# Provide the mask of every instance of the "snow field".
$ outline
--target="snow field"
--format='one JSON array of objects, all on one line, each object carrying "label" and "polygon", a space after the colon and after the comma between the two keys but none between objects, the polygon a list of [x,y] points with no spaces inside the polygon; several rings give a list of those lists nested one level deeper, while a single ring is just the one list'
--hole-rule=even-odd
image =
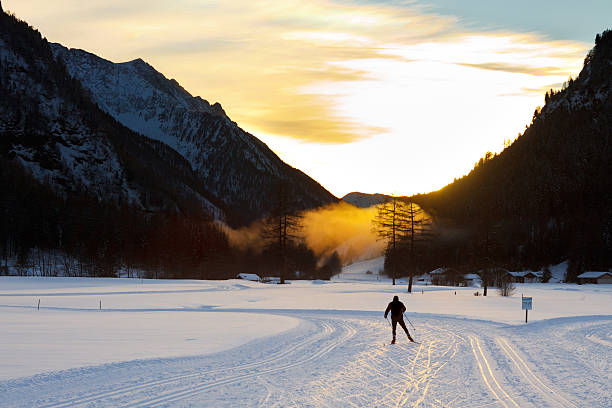
[{"label": "snow field", "polygon": [[197,313],[186,311],[143,310],[138,312],[121,312],[86,310],[68,310],[9,308],[0,308],[0,327],[2,327],[0,355],[0,380],[32,375],[39,373],[113,362],[151,358],[164,358],[181,356],[210,354],[238,346],[260,337],[274,335],[297,326],[299,320],[286,316],[268,316],[245,313],[227,313],[223,314]]},{"label": "snow field", "polygon": [[[479,406],[514,407],[612,407],[612,362],[612,285],[592,285],[522,284],[512,298],[501,298],[494,289],[487,298],[472,296],[476,288],[416,287],[412,295],[405,294],[406,286],[391,286],[390,282],[354,272],[331,282],[293,282],[288,285],[268,285],[243,281],[145,281],[126,279],[41,278],[0,278],[0,400],[1,407],[139,406],[283,407],[290,406],[321,407]],[[382,317],[385,306],[396,293],[409,309],[407,316],[417,329],[407,326],[420,344],[410,344],[398,326],[398,344],[390,346],[390,324]],[[535,297],[529,324],[525,325],[520,303],[520,293]],[[41,298],[41,311],[35,308]]]}]

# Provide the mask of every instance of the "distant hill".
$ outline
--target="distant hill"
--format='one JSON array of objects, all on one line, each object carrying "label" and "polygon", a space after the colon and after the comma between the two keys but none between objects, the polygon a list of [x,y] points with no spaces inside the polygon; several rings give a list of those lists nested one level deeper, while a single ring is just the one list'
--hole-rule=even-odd
[{"label": "distant hill", "polygon": [[390,197],[382,194],[370,194],[358,192],[352,192],[345,195],[341,200],[361,208],[367,208],[383,203]]},{"label": "distant hill", "polygon": [[[608,30],[596,37],[595,45],[585,58],[583,69],[577,78],[569,80],[560,91],[547,92],[545,107],[535,110],[532,123],[514,143],[499,154],[485,156],[468,175],[435,192],[413,197],[421,206],[454,228],[470,234],[463,236],[463,253],[487,253],[499,262],[537,265],[557,263],[565,259],[570,258],[570,269],[597,268],[601,270],[612,267],[612,32]],[[484,241],[489,249],[481,249]]]}]

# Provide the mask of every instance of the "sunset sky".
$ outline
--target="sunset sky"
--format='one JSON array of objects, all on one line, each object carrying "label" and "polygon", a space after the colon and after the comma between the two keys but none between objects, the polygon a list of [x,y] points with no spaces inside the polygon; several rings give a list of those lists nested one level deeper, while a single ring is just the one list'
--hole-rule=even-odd
[{"label": "sunset sky", "polygon": [[572,75],[577,75],[596,34],[611,26],[612,1],[507,1],[445,0],[423,1],[234,0],[214,1],[192,0],[2,0],[3,7],[30,23],[51,41],[86,50],[118,63],[141,57],[169,78],[174,78],[191,93],[221,104],[230,117],[246,130],[263,140],[286,162],[306,172],[339,197],[351,191],[405,194],[433,191],[468,172],[485,152],[502,150],[504,142],[522,132],[548,88],[557,88]]}]

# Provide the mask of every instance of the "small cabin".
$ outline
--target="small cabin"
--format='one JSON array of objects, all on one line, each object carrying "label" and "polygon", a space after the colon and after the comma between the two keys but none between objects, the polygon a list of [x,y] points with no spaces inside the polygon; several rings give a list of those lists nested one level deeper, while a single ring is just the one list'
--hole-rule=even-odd
[{"label": "small cabin", "polygon": [[530,271],[524,271],[520,272],[508,272],[503,276],[507,279],[512,282],[517,283],[537,283],[541,281],[541,277],[540,277],[539,273],[534,272]]},{"label": "small cabin", "polygon": [[525,283],[537,283],[541,281],[541,277],[540,273],[536,272],[528,271],[524,273],[523,278]]},{"label": "small cabin", "polygon": [[507,272],[504,276],[504,278],[511,282],[516,283],[525,283],[524,272]]},{"label": "small cabin", "polygon": [[578,276],[579,282],[582,284],[588,283],[597,284],[612,284],[612,272],[596,272],[593,271],[589,272],[585,272]]},{"label": "small cabin", "polygon": [[481,277],[477,274],[465,274],[463,278],[467,287],[476,286],[480,286],[481,281]]}]

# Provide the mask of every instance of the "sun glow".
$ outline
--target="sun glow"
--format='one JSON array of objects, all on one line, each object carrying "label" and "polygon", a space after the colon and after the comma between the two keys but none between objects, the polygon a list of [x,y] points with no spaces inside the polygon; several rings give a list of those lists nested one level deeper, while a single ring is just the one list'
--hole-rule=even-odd
[{"label": "sun glow", "polygon": [[174,2],[135,0],[128,2],[118,0],[96,1],[58,0],[52,4],[39,0],[4,0],[3,5],[41,30],[48,39],[71,47],[82,48],[117,62],[141,57],[170,78],[175,78],[191,93],[222,104],[229,116],[244,128],[262,139],[286,161],[306,172],[338,196],[354,191],[408,194],[436,190],[469,170],[486,151],[500,151],[506,139],[514,139],[529,121],[536,106],[543,104],[543,93],[578,73],[589,43],[551,40],[535,33],[467,29],[457,17],[434,14],[412,2],[391,5],[375,3],[348,4],[338,0],[296,1],[209,1],[179,0]]}]

